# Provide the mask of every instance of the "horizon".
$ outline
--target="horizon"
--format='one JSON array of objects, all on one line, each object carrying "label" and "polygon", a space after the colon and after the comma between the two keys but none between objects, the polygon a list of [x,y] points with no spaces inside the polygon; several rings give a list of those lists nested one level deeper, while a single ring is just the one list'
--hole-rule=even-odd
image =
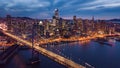
[{"label": "horizon", "polygon": [[[86,20],[84,19],[92,20],[92,18],[93,17],[94,17],[94,20],[109,20],[116,19],[120,19],[120,18],[111,18],[107,19],[103,18],[104,19],[100,18],[95,18],[97,17],[92,16],[91,17],[91,18],[87,18],[77,17],[77,19],[81,19]],[[23,18],[24,17],[34,19],[52,19],[52,17],[50,18],[36,18],[24,16],[10,16],[12,17],[16,17],[17,18],[18,17]],[[68,20],[72,20],[73,19],[73,15],[72,17],[60,17],[60,18]],[[3,17],[0,17],[1,18],[6,18],[7,15]]]}]

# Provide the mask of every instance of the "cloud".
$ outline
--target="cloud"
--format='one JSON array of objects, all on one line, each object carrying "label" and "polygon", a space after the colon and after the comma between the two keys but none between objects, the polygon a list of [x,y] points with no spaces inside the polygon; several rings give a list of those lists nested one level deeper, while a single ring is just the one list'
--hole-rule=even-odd
[{"label": "cloud", "polygon": [[63,0],[54,0],[53,3],[54,4],[56,4],[62,1]]},{"label": "cloud", "polygon": [[[118,15],[117,13],[120,11],[119,9],[120,5],[120,0],[110,0],[112,1],[104,0],[0,0],[0,13],[1,13],[0,15],[3,15],[10,14],[14,16],[25,16],[42,17],[40,18],[45,17],[49,17],[51,18],[54,14],[53,12],[55,8],[58,8],[60,13],[60,16],[66,16],[64,17],[70,16],[77,15],[81,16],[80,15],[84,16],[93,15],[100,13],[105,13],[112,12],[107,15],[115,14],[116,13]],[[90,11],[91,10],[93,11]],[[108,11],[109,10],[111,11]]]},{"label": "cloud", "polygon": [[104,8],[109,8],[120,7],[120,0],[114,0],[110,1],[106,0],[95,0],[95,1],[83,4],[84,7],[79,8],[80,11],[81,9],[84,10],[96,10]]},{"label": "cloud", "polygon": [[14,10],[19,11],[31,11],[33,8],[33,10],[36,9],[46,7],[50,5],[51,4],[47,1],[43,0],[6,0],[8,1],[1,0],[1,4],[0,2],[1,6],[4,5],[5,11],[6,9],[11,11],[13,10],[16,11]]}]

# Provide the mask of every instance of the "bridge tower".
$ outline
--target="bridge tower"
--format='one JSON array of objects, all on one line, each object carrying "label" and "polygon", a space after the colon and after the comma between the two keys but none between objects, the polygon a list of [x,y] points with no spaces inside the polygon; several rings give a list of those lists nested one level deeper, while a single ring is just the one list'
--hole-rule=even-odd
[{"label": "bridge tower", "polygon": [[32,29],[32,55],[30,59],[30,62],[29,62],[31,65],[36,64],[40,62],[39,56],[39,52],[34,49],[34,42],[35,30],[36,25],[37,26],[34,22]]}]

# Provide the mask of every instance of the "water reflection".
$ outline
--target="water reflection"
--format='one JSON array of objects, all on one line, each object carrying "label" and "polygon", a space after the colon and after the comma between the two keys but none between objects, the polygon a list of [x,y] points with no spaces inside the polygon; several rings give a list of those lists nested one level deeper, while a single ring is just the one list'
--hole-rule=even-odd
[{"label": "water reflection", "polygon": [[[120,58],[120,52],[119,54],[120,50],[120,42],[118,42],[113,39],[112,40],[108,40],[108,42],[107,42],[108,44],[103,44],[93,41],[88,40],[86,41],[75,42],[71,43],[67,43],[56,45],[46,45],[46,47],[47,49],[52,51],[67,58],[72,60],[83,65],[85,65],[85,63],[87,63],[97,68],[120,68],[120,64],[119,66],[120,60],[119,62]],[[111,45],[108,45],[109,43]]]}]

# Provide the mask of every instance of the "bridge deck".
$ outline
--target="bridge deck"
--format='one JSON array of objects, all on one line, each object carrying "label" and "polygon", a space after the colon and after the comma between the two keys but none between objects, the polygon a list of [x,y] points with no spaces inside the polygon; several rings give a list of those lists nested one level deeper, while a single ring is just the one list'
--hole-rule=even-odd
[{"label": "bridge deck", "polygon": [[[46,56],[61,64],[67,66],[65,67],[74,68],[85,68],[85,67],[72,61],[73,60],[70,60],[59,55],[45,49],[36,45],[34,47],[37,51]],[[30,47],[32,47],[32,43],[18,37],[14,35],[4,31],[1,31],[1,32],[10,37],[20,42],[25,44]]]}]

